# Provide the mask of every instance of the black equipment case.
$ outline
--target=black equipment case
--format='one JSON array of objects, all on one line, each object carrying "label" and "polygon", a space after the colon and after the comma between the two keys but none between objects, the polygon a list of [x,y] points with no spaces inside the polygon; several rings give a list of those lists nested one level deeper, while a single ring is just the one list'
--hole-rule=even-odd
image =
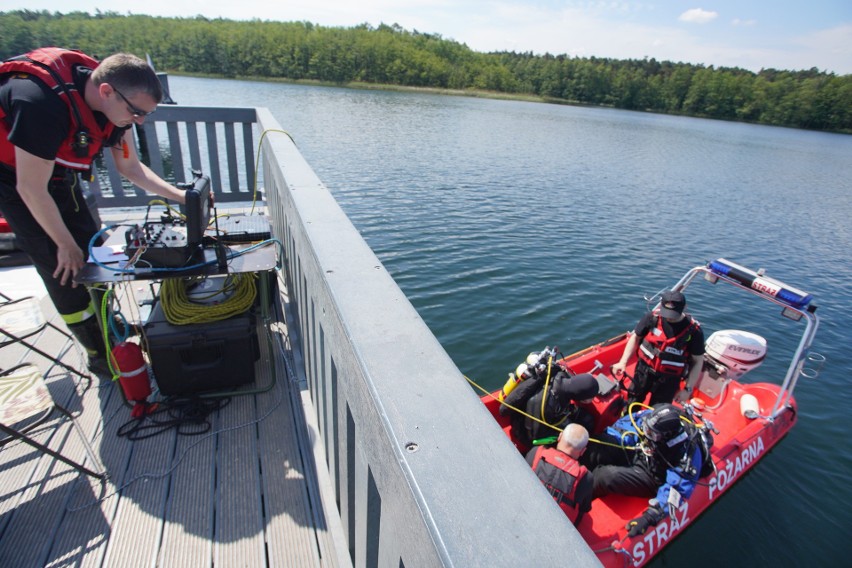
[{"label": "black equipment case", "polygon": [[160,302],[157,301],[145,326],[149,355],[156,382],[163,395],[186,395],[234,388],[255,381],[255,362],[260,357],[254,313],[250,311],[221,321],[201,324],[173,325],[167,321]]}]

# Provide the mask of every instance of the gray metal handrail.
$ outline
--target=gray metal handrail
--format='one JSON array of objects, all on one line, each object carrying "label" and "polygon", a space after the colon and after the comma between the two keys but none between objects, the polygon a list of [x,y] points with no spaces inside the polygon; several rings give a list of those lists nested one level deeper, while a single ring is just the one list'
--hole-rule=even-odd
[{"label": "gray metal handrail", "polygon": [[[217,203],[251,201],[256,197],[254,173],[255,157],[254,127],[256,114],[254,108],[202,107],[159,105],[156,112],[147,118],[141,128],[134,128],[134,137],[140,157],[154,172],[172,183],[188,181],[192,169],[203,171],[211,177],[212,189]],[[153,197],[120,177],[110,151],[105,151],[97,175],[89,186],[100,208],[133,207],[146,205]]]},{"label": "gray metal handrail", "polygon": [[318,429],[351,557],[355,566],[596,566],[600,563],[481,403],[461,373],[361,236],[267,109],[258,109],[258,123],[262,131],[261,162],[274,235],[284,243],[288,302],[296,320],[287,322],[293,348],[300,351],[304,365],[298,370],[316,408]]}]

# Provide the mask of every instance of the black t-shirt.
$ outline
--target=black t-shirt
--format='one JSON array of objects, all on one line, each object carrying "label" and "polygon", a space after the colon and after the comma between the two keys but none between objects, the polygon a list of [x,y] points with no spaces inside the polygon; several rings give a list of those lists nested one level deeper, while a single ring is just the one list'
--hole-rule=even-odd
[{"label": "black t-shirt", "polygon": [[[651,312],[647,312],[640,320],[636,326],[634,332],[640,341],[654,328],[657,326],[658,316]],[[704,337],[703,332],[700,328],[696,328],[696,332],[692,333],[686,345],[686,351],[691,355],[701,355],[705,353]],[[681,333],[691,323],[692,319],[688,316],[675,323],[671,323],[665,319],[662,319],[662,323],[663,331],[667,337],[673,337]]]},{"label": "black t-shirt", "polygon": [[18,147],[34,155],[47,160],[54,160],[62,143],[66,138],[71,125],[71,118],[66,104],[45,84],[31,76],[13,75],[4,81],[0,88],[0,103],[6,115],[5,119],[9,132],[8,140]]},{"label": "black t-shirt", "polygon": [[[66,139],[72,126],[72,118],[67,104],[43,82],[31,76],[20,74],[15,74],[3,78],[0,82],[0,104],[6,115],[4,119],[9,130],[8,140],[18,147],[38,157],[49,160],[55,159],[62,144]],[[84,93],[86,83],[91,76],[92,70],[76,65],[73,72],[74,83],[80,93]],[[104,146],[108,146],[116,143],[127,129],[116,129]],[[102,113],[95,110],[94,117],[102,128],[108,124],[108,118]]]}]

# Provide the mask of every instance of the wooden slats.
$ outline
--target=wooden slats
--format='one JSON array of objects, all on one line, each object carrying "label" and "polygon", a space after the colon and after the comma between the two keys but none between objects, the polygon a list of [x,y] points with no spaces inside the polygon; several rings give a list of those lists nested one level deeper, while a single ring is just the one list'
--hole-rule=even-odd
[{"label": "wooden slats", "polygon": [[[316,528],[316,514],[324,509],[307,486],[314,467],[303,462],[312,452],[300,446],[304,423],[297,429],[293,420],[304,420],[292,408],[291,384],[286,375],[285,352],[259,330],[261,357],[256,366],[256,385],[270,384],[271,373],[276,372],[275,388],[265,393],[233,397],[230,404],[211,415],[211,433],[199,436],[178,436],[172,431],[146,440],[130,441],[115,433],[131,417],[116,384],[98,379],[91,385],[64,371],[50,371],[48,384],[57,401],[72,410],[107,469],[110,479],[103,484],[16,442],[0,450],[0,566],[32,567],[87,566],[127,567],[140,566],[268,566],[287,567],[336,565],[322,559],[336,557],[317,545],[329,546],[323,527]],[[68,420],[56,418],[52,427],[37,433],[40,439],[82,461],[86,456]],[[50,366],[38,356],[15,348],[0,350],[0,367],[23,358],[37,362],[43,370]],[[61,352],[60,335],[43,334],[38,344],[50,352]],[[65,347],[65,359],[72,364],[81,364],[80,354]]]},{"label": "wooden slats", "polygon": [[[224,191],[222,181],[221,169],[218,152],[209,152],[210,166],[210,173],[211,183],[213,187],[214,194],[218,195]],[[218,148],[218,136],[215,123],[208,121],[205,125],[206,137],[208,148]]]},{"label": "wooden slats", "polygon": [[126,568],[150,566],[158,555],[162,523],[169,484],[169,477],[159,475],[171,461],[176,436],[173,430],[154,437],[134,442],[127,468],[124,473],[125,482],[133,482],[122,490],[118,506],[113,521],[114,525],[133,527],[132,531],[118,531],[111,536],[107,552],[106,561],[107,565],[120,565]]},{"label": "wooden slats", "polygon": [[[260,457],[267,518],[267,535],[270,566],[283,568],[319,565],[316,531],[310,516],[310,504],[307,499],[305,469],[299,454],[298,440],[292,424],[294,419],[285,385],[277,387],[275,397],[258,398],[258,415],[267,417],[258,425],[260,445]],[[288,379],[284,359],[277,354],[275,366],[279,383],[286,383]],[[282,444],[269,444],[277,437],[283,437]]]},{"label": "wooden slats", "polygon": [[62,566],[72,564],[84,566],[100,566],[108,550],[109,540],[114,536],[115,516],[121,499],[115,492],[126,480],[125,474],[132,449],[124,440],[115,436],[116,429],[126,419],[128,413],[114,384],[96,378],[91,388],[85,390],[82,396],[82,412],[77,418],[90,440],[111,478],[105,484],[87,477],[77,476],[75,488],[70,497],[68,509],[64,514],[52,549],[45,565],[52,566]]},{"label": "wooden slats", "polygon": [[[25,459],[28,466],[18,470],[27,481],[25,488],[16,501],[14,511],[10,513],[13,518],[4,529],[0,553],[0,566],[41,566],[51,547],[51,538],[62,519],[54,513],[63,510],[71,487],[76,482],[76,470],[65,464],[48,458],[30,446],[16,443],[17,448],[9,448],[22,463]],[[60,425],[55,420],[50,423],[55,428],[41,429],[33,438],[54,448],[60,447],[70,433],[71,425],[66,422]],[[4,478],[3,485],[6,492],[16,486]],[[47,537],[33,543],[30,538],[34,534],[42,534]]]},{"label": "wooden slats", "polygon": [[246,123],[242,123],[244,157],[244,163],[247,164],[246,171],[247,187],[241,189],[245,192],[251,192],[255,184],[255,170],[254,166],[255,159],[253,133],[253,125]]},{"label": "wooden slats", "polygon": [[[165,513],[165,520],[159,559],[159,566],[179,566],[188,568],[210,566],[214,523],[215,465],[217,439],[215,435],[201,437],[179,436],[173,461],[176,465],[172,479],[185,481],[172,484]],[[218,416],[212,416],[211,425],[213,432],[219,429]]]}]

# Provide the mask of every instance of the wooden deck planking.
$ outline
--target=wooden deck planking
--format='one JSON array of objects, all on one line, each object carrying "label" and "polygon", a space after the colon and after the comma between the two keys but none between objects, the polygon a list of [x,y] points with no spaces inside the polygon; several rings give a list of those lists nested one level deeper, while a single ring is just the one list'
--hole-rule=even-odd
[{"label": "wooden deck planking", "polygon": [[[45,456],[30,446],[17,442],[13,442],[17,447],[15,453],[20,456],[26,487],[15,504],[14,521],[9,523],[4,532],[0,552],[0,566],[33,566],[42,565],[50,550],[51,544],[50,536],[55,533],[60,520],[54,512],[64,510],[71,486],[76,482],[77,472],[68,465]],[[71,429],[71,424],[66,421],[53,428],[42,429],[32,437],[54,449],[59,448]],[[17,486],[4,479],[3,487],[10,488]],[[46,536],[33,543],[32,536],[40,534]]]},{"label": "wooden deck planking", "polygon": [[158,555],[169,482],[169,477],[160,475],[165,465],[170,463],[174,448],[176,434],[171,430],[153,437],[132,442],[132,450],[124,475],[122,485],[128,484],[121,490],[120,498],[113,522],[113,527],[132,527],[132,530],[116,530],[108,543],[105,561],[106,565],[119,565],[129,568],[153,565]]},{"label": "wooden deck planking", "polygon": [[[205,435],[202,439],[197,436],[179,436],[175,450],[175,461],[165,518],[159,561],[160,566],[202,567],[211,566],[214,511],[215,466],[217,441],[215,435]],[[218,415],[210,417],[212,431],[219,430]]]},{"label": "wooden deck planking", "polygon": [[[317,546],[317,538],[310,514],[310,505],[305,485],[306,481],[297,438],[293,427],[294,421],[292,409],[289,404],[287,383],[291,380],[284,358],[276,352],[276,369],[279,383],[274,398],[258,398],[258,414],[267,418],[259,423],[260,457],[267,518],[267,530],[269,566],[285,568],[320,565],[320,556]],[[284,443],[271,444],[270,440],[277,440]],[[280,348],[277,339],[275,349]]]},{"label": "wooden deck planking", "polygon": [[[229,405],[211,415],[214,433],[200,436],[177,436],[171,433],[133,442],[115,435],[118,427],[129,419],[129,408],[125,406],[117,385],[95,378],[92,384],[57,367],[50,372],[49,387],[56,400],[73,412],[109,472],[110,479],[103,484],[21,443],[13,442],[0,451],[0,566],[255,566],[335,566],[337,555],[321,552],[328,544],[328,535],[318,534],[314,519],[322,507],[307,488],[306,473],[314,470],[302,462],[312,456],[293,421],[304,418],[293,410],[287,368],[276,338],[273,352],[260,334],[261,353],[255,385],[267,385],[271,374],[270,357],[275,357],[276,385],[269,392],[234,397]],[[82,462],[86,455],[69,421],[57,414],[52,425],[38,432],[65,453]],[[22,359],[34,361],[43,371],[51,367],[48,360],[20,346],[0,349],[0,366],[7,368]],[[65,337],[48,330],[38,337],[38,346],[51,353],[59,353]],[[64,347],[63,360],[80,366],[82,356],[69,344]],[[51,304],[45,299],[43,311],[56,317]]]},{"label": "wooden deck planking", "polygon": [[62,522],[46,565],[51,566],[79,565],[84,566],[101,566],[107,552],[110,538],[114,535],[115,513],[121,499],[115,490],[126,480],[124,476],[131,453],[132,447],[116,436],[115,431],[128,415],[117,385],[95,377],[90,388],[84,391],[81,397],[82,413],[77,418],[110,476],[109,480],[102,482],[79,474],[66,511],[62,514]]},{"label": "wooden deck planking", "polygon": [[[73,468],[46,455],[23,442],[11,442],[1,450],[6,456],[0,455],[5,466],[0,469],[0,484],[4,489],[0,513],[2,517],[0,521],[0,565],[43,565],[48,555],[61,518],[53,512],[64,510],[72,487],[76,483],[77,473]],[[73,413],[81,409],[74,406],[78,377],[20,343],[2,347],[0,367],[7,369],[23,362],[33,363],[44,373],[48,388],[55,401],[69,409]],[[30,433],[35,440],[78,461],[85,460],[85,452],[70,421],[55,410],[49,421]],[[25,339],[50,354],[57,354],[66,363],[78,369],[83,362],[82,354],[64,335],[46,326],[42,331]],[[56,325],[63,326],[49,299],[45,298],[40,303],[46,318]],[[46,538],[35,544],[31,542],[33,534],[44,534]],[[22,491],[14,492],[17,487],[23,487]]]},{"label": "wooden deck planking", "polygon": [[[1,528],[3,537],[0,541],[0,565],[7,558],[13,559],[15,565],[46,565],[52,549],[56,548],[56,539],[63,521],[62,515],[78,481],[78,473],[70,467],[20,442],[13,442],[3,450],[27,460],[28,469],[1,470],[3,487],[12,488],[19,486],[21,477],[26,479],[28,489],[18,496],[10,510],[3,516],[9,520],[9,526]],[[76,415],[81,412],[80,400],[77,395],[78,390],[90,383],[51,363],[40,355],[31,352],[24,358],[33,362],[43,371],[47,371],[46,381],[54,400]],[[82,463],[87,458],[82,444],[70,421],[56,411],[50,421],[36,431],[36,439]],[[82,363],[81,356],[62,335],[47,329],[37,340],[46,352],[64,353],[63,361],[76,367]],[[32,543],[34,533],[44,535],[40,542]],[[9,347],[3,350],[3,366],[8,367],[6,351]],[[14,350],[10,352],[17,363],[18,353]],[[44,347],[49,344],[53,349]]]},{"label": "wooden deck planking", "polygon": [[254,397],[241,396],[233,398],[221,415],[222,420],[217,463],[215,496],[216,512],[213,559],[216,566],[260,566],[266,564],[262,502],[256,433]]}]

